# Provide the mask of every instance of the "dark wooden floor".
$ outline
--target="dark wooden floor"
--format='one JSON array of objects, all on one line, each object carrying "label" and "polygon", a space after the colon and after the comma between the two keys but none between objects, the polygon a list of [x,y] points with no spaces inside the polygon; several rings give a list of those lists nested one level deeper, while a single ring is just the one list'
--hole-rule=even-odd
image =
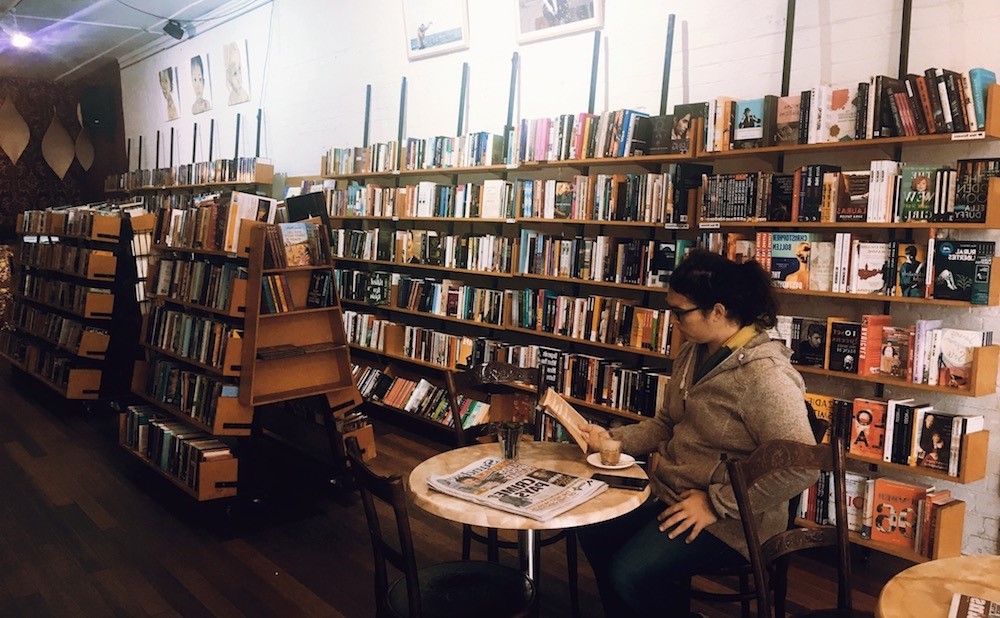
[{"label": "dark wooden floor", "polygon": [[[259,450],[262,473],[257,488],[264,501],[234,500],[224,504],[197,505],[116,446],[114,414],[99,408],[84,410],[22,385],[11,386],[10,371],[0,367],[0,616],[369,616],[373,614],[370,556],[363,515],[356,496],[331,488],[325,471],[273,444]],[[402,472],[448,446],[381,422],[377,427],[378,469]],[[819,559],[796,562],[791,578],[790,602],[793,610],[833,606],[833,562]],[[412,508],[411,516],[421,561],[455,559],[459,554],[459,527]],[[542,616],[569,616],[562,545],[544,549]],[[907,564],[874,553],[868,560],[858,560],[855,572],[856,605],[871,609],[882,583]],[[581,555],[580,572],[584,617],[601,615],[590,570]],[[710,616],[737,615],[735,607],[695,606]],[[514,565],[514,555],[503,554],[502,561]]]}]

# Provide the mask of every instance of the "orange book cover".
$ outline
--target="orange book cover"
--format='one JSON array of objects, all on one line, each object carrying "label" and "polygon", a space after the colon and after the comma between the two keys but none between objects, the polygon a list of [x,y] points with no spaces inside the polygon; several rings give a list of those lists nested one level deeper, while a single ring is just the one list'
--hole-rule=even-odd
[{"label": "orange book cover", "polygon": [[875,480],[872,510],[872,524],[871,540],[915,549],[915,536],[919,501],[924,499],[928,490],[933,488],[927,486],[910,484],[884,477]]},{"label": "orange book cover", "polygon": [[859,375],[879,375],[881,363],[881,348],[883,327],[891,325],[892,318],[888,315],[874,314],[862,315],[861,322],[861,330],[859,350],[858,369]]},{"label": "orange book cover", "polygon": [[848,450],[854,455],[879,461],[883,460],[887,405],[885,401],[863,398],[855,398],[853,404],[851,432]]}]

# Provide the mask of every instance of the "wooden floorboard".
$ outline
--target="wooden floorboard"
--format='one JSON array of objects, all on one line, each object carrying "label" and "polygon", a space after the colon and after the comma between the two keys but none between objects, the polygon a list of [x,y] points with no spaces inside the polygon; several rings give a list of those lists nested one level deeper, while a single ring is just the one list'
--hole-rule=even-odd
[{"label": "wooden floorboard", "polygon": [[[0,617],[19,616],[297,616],[364,617],[373,615],[372,565],[366,523],[356,495],[329,484],[328,470],[269,441],[241,453],[261,471],[255,479],[240,477],[246,486],[256,479],[254,495],[218,503],[199,504],[123,452],[116,442],[117,418],[101,406],[88,408],[62,402],[42,389],[11,385],[7,368],[0,367],[0,484],[5,489],[0,505]],[[449,433],[422,435],[375,419],[378,455],[372,465],[380,472],[406,474],[419,462],[448,448]],[[835,599],[833,560],[826,555],[794,561],[790,579],[789,607],[794,611],[819,608]],[[461,527],[411,507],[411,523],[421,564],[459,558]],[[564,543],[557,543],[542,550],[542,617],[570,616]],[[859,609],[872,609],[881,585],[908,563],[873,552],[866,561],[860,550],[855,568],[855,601]],[[581,553],[579,570],[583,618],[598,618],[601,614],[592,573]],[[738,607],[695,604],[694,608],[713,618],[738,615]],[[511,566],[518,564],[513,551],[503,550],[500,561]],[[705,582],[717,588],[730,589],[733,582]],[[474,547],[474,557],[483,557],[483,547]]]}]

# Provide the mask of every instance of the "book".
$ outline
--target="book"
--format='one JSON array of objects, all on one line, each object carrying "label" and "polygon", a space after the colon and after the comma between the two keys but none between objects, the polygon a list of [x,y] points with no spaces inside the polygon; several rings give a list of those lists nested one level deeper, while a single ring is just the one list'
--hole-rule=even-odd
[{"label": "book", "polygon": [[801,94],[778,97],[776,103],[776,114],[775,133],[773,143],[780,146],[798,144]]},{"label": "book", "polygon": [[911,484],[884,477],[875,479],[872,510],[871,540],[914,549],[918,505],[919,501],[924,499],[931,486]]},{"label": "book", "polygon": [[811,250],[809,260],[809,272],[808,289],[818,291],[832,291],[835,248],[835,243],[830,241],[816,241],[811,244]]},{"label": "book", "polygon": [[606,490],[609,485],[596,479],[578,477],[529,465],[518,461],[488,457],[476,461],[451,474],[428,476],[428,484],[431,489],[454,497],[541,521],[546,521],[584,502]]},{"label": "book", "polygon": [[822,102],[823,108],[821,113],[819,134],[817,136],[817,142],[831,142],[851,140],[855,139],[855,129],[857,114],[857,105],[858,87],[856,83],[840,86],[826,86],[821,89]]},{"label": "book", "polygon": [[848,373],[857,373],[861,336],[861,323],[837,317],[828,317],[827,322],[827,357],[825,367],[830,370]]},{"label": "book", "polygon": [[915,450],[915,465],[948,473],[951,456],[951,444],[953,436],[954,416],[935,411],[928,410],[917,414],[915,420],[917,432]]},{"label": "book", "polygon": [[795,317],[793,324],[793,334],[797,333],[798,337],[794,343],[795,347],[791,361],[796,364],[802,365],[823,367],[825,358],[827,325],[825,318],[815,318]]},{"label": "book", "polygon": [[848,450],[854,455],[874,460],[881,461],[883,456],[886,421],[887,403],[880,400],[858,397],[853,400],[852,413],[852,424]]},{"label": "book", "polygon": [[866,314],[862,316],[861,323],[858,359],[858,373],[862,375],[878,375],[880,366],[880,354],[882,338],[882,328],[891,324],[892,316],[880,314]]},{"label": "book", "polygon": [[956,181],[954,211],[945,219],[964,222],[985,222],[989,183],[990,178],[1000,176],[1000,159],[994,158],[979,158],[977,159],[958,159],[956,166]]},{"label": "book", "polygon": [[926,287],[924,283],[925,279],[925,271],[927,259],[926,254],[926,246],[920,243],[900,242],[897,246],[895,259],[896,263],[895,271],[896,279],[895,284],[892,288],[894,296],[920,298],[924,296]]},{"label": "book", "polygon": [[932,217],[934,195],[934,181],[937,169],[941,166],[932,166],[904,164],[902,175],[903,186],[899,200],[899,206],[898,221],[929,221]]},{"label": "book", "polygon": [[650,125],[650,136],[647,148],[647,154],[651,155],[668,154],[672,153],[673,114],[648,117],[648,121]]},{"label": "book", "polygon": [[938,383],[954,388],[966,389],[970,388],[973,354],[975,348],[992,344],[992,333],[987,331],[950,328],[941,328],[940,333],[940,354],[938,358],[939,370]]},{"label": "book", "polygon": [[696,119],[706,119],[708,112],[708,102],[698,102],[694,103],[680,104],[674,106],[671,136],[671,153],[686,153],[690,150],[692,141],[692,130],[696,123]]},{"label": "book", "polygon": [[980,130],[985,129],[986,123],[986,105],[987,93],[990,85],[997,83],[996,72],[982,68],[971,68],[968,73],[976,124],[976,128]]},{"label": "book", "polygon": [[776,287],[788,289],[807,289],[809,282],[809,267],[812,242],[819,238],[815,233],[794,232],[776,232],[771,234],[770,253],[770,270],[772,279]]},{"label": "book", "polygon": [[885,294],[887,287],[886,274],[890,258],[889,251],[889,244],[884,242],[853,240],[852,245],[850,275],[850,292],[856,294]]},{"label": "book", "polygon": [[820,442],[825,443],[829,443],[833,432],[833,410],[835,398],[831,396],[809,392],[806,392],[805,399],[813,409],[816,418],[827,421],[828,425],[827,429]]},{"label": "book", "polygon": [[[933,262],[934,273],[932,293],[934,298],[972,302],[977,275],[977,260],[981,258],[992,257],[995,250],[995,243],[991,241],[957,240],[936,240],[934,247]],[[988,273],[980,272],[979,278],[987,277],[985,283],[988,292]],[[982,298],[982,286],[984,282],[980,280],[980,291],[979,298]]]},{"label": "book", "polygon": [[837,198],[834,207],[835,222],[863,222],[867,220],[870,180],[871,174],[870,170],[860,170],[858,171],[844,171],[839,174],[840,185],[837,192]]},{"label": "book", "polygon": [[312,262],[310,252],[309,228],[311,224],[304,222],[277,223],[279,228],[285,264],[290,267],[299,266],[309,266]]},{"label": "book", "polygon": [[900,379],[909,379],[912,375],[912,366],[910,362],[910,340],[912,333],[912,327],[908,328],[895,326],[883,326],[882,331],[881,354],[879,370],[879,374]]},{"label": "book", "polygon": [[992,599],[988,599],[981,596],[970,595],[954,591],[949,609],[948,618],[1000,618],[1000,596],[998,595]]},{"label": "book", "polygon": [[588,448],[587,439],[580,430],[580,426],[589,422],[581,415],[550,386],[539,401],[540,405],[560,423],[571,436],[586,455]]},{"label": "book", "polygon": [[[765,135],[764,123],[765,113],[765,98],[747,99],[735,101],[731,117],[733,129],[732,148],[737,149],[755,148],[769,145],[768,139]],[[776,97],[771,97],[776,103]]]}]

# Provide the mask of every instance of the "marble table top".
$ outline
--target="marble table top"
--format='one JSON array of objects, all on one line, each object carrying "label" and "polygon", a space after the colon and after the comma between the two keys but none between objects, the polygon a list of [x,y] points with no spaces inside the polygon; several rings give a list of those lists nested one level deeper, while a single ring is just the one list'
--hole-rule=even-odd
[{"label": "marble table top", "polygon": [[913,566],[899,573],[888,582],[880,594],[875,614],[881,618],[909,618],[915,616],[930,618],[947,618],[953,593],[961,593],[981,597],[1000,602],[1000,556],[962,556],[951,558],[933,560]]},{"label": "marble table top", "polygon": [[[633,510],[645,502],[650,492],[649,488],[640,491],[611,488],[566,512],[544,522],[472,503],[431,490],[427,482],[428,476],[450,474],[483,457],[499,455],[499,443],[489,443],[469,446],[440,453],[416,466],[408,477],[408,488],[416,505],[433,514],[452,521],[476,526],[512,530],[547,530],[571,528],[609,520]],[[587,478],[598,472],[645,479],[646,473],[637,465],[621,470],[602,470],[588,464],[580,448],[574,444],[543,442],[525,442],[520,445],[519,460],[538,467]]]}]

